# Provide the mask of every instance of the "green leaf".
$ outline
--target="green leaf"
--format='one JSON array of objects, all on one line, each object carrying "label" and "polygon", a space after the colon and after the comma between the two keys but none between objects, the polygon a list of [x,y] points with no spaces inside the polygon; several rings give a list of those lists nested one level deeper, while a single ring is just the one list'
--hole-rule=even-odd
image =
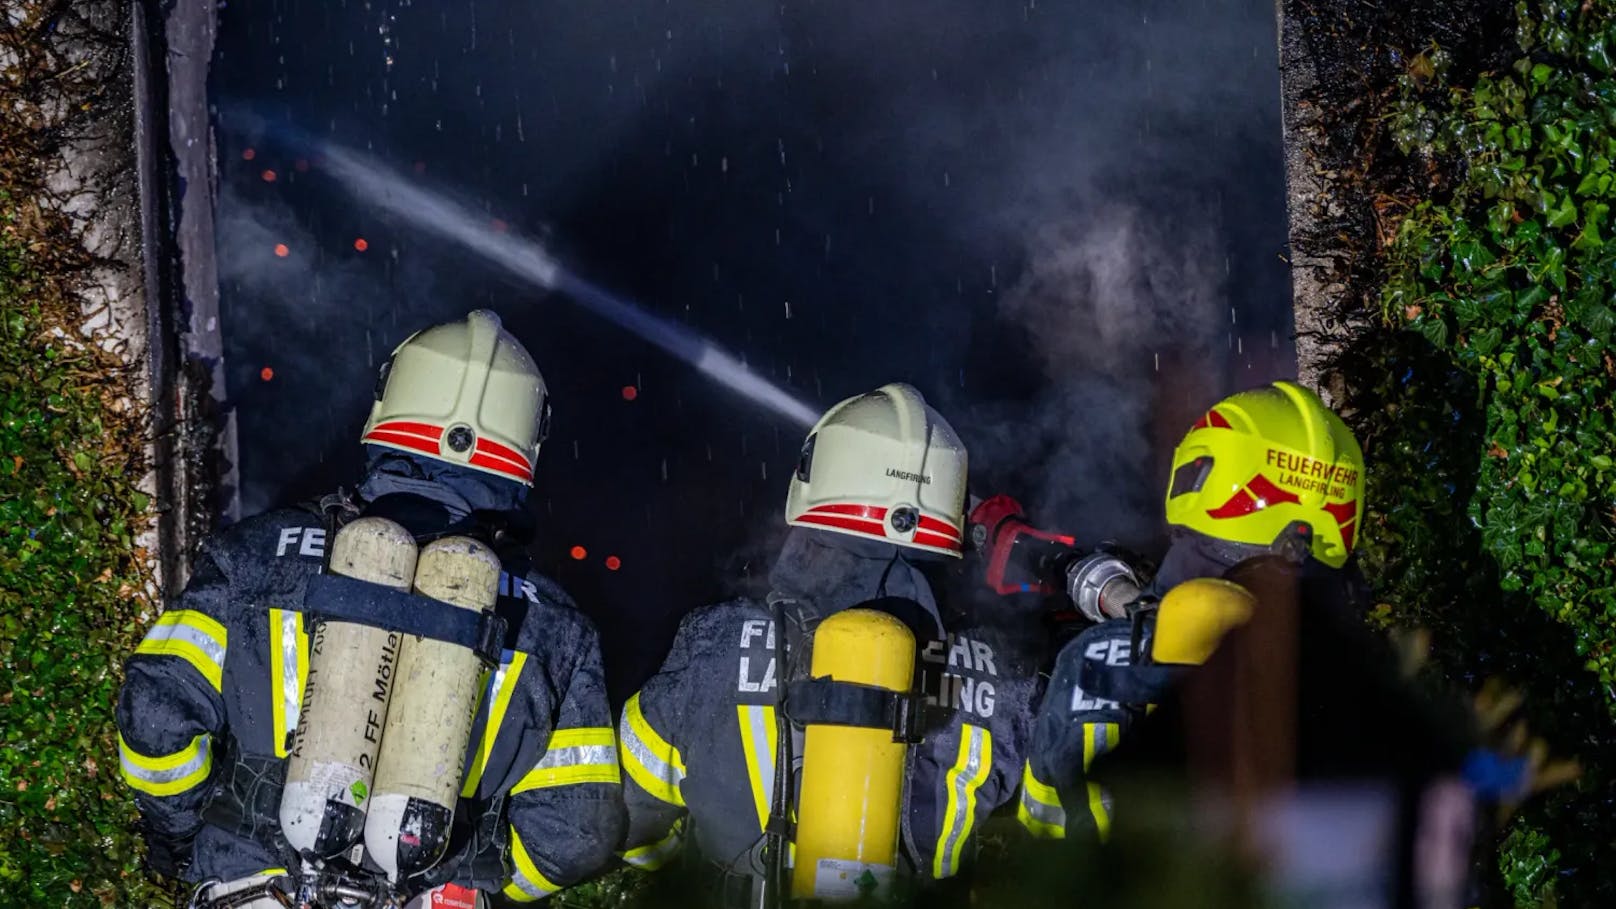
[{"label": "green leaf", "polygon": [[1590,201],[1583,205],[1582,228],[1572,247],[1583,252],[1596,251],[1604,245],[1601,228],[1609,213],[1610,206],[1604,202]]},{"label": "green leaf", "polygon": [[1613,64],[1605,36],[1601,35],[1594,35],[1584,45],[1584,58],[1592,68],[1601,73],[1609,74],[1616,68]]},{"label": "green leaf", "polygon": [[1539,305],[1546,303],[1550,294],[1548,290],[1539,283],[1514,296],[1514,312],[1519,316],[1525,317],[1530,316]]},{"label": "green leaf", "polygon": [[1470,337],[1471,347],[1480,355],[1489,355],[1499,347],[1502,341],[1502,330],[1496,326],[1476,333]]},{"label": "green leaf", "polygon": [[1577,210],[1575,202],[1570,194],[1566,193],[1560,196],[1558,200],[1547,213],[1547,225],[1552,228],[1561,227],[1576,220]]},{"label": "green leaf", "polygon": [[1612,176],[1608,171],[1598,172],[1590,169],[1581,179],[1573,192],[1578,197],[1603,196],[1608,195],[1612,182]]}]

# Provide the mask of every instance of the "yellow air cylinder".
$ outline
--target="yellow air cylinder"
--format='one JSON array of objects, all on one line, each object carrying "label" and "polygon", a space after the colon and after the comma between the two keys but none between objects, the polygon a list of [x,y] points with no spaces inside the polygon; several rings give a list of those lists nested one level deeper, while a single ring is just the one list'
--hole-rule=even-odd
[{"label": "yellow air cylinder", "polygon": [[1244,588],[1230,581],[1216,578],[1198,578],[1180,583],[1169,591],[1160,602],[1151,648],[1151,658],[1155,663],[1199,666],[1206,662],[1227,633],[1249,621],[1257,603],[1255,597]]},{"label": "yellow air cylinder", "polygon": [[[895,869],[907,745],[894,741],[892,730],[830,725],[808,725],[805,730],[791,891],[795,899],[839,900],[888,891]],[[909,628],[893,616],[873,610],[849,609],[825,619],[814,633],[811,676],[880,687],[894,691],[908,691],[913,683],[916,642]]]}]

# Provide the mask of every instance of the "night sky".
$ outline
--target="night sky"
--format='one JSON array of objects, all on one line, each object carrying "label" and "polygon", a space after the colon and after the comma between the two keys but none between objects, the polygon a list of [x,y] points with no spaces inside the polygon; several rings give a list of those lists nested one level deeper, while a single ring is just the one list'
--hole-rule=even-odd
[{"label": "night sky", "polygon": [[991,3],[974,0],[782,4],[704,0],[611,3],[278,1],[224,6],[213,78],[222,180],[219,237],[229,397],[239,412],[243,512],[250,513],[354,481],[361,459],[356,441],[381,359],[411,331],[482,306],[497,311],[539,362],[553,394],[554,429],[541,454],[534,500],[542,529],[534,554],[600,624],[614,675],[634,676],[654,666],[680,615],[765,572],[781,532],[785,484],[804,432],[556,294],[526,285],[351,197],[310,151],[275,137],[292,130],[364,151],[423,185],[475,206],[491,229],[537,238],[576,273],[710,338],[817,409],[890,380],[913,382],[971,444],[974,489],[1020,495],[1039,520],[1090,541],[1114,537],[1148,550],[1158,545],[1164,450],[1219,394],[1293,373],[1273,9],[1270,2]]}]

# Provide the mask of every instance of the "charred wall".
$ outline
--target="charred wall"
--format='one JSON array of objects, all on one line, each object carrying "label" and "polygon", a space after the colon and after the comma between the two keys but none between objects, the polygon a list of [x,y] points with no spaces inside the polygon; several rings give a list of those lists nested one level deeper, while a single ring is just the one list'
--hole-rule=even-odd
[{"label": "charred wall", "polygon": [[1300,377],[1338,407],[1350,409],[1355,342],[1374,330],[1377,305],[1379,253],[1391,239],[1408,200],[1444,193],[1443,174],[1396,152],[1382,116],[1415,57],[1436,43],[1451,55],[1453,77],[1459,79],[1506,62],[1512,53],[1513,2],[1509,0],[1427,0],[1378,4],[1321,0],[1278,0],[1284,144],[1298,369]]},{"label": "charred wall", "polygon": [[150,355],[150,395],[154,440],[155,481],[158,489],[160,549],[166,592],[176,592],[186,577],[193,547],[220,517],[235,517],[234,421],[223,403],[222,360],[213,224],[217,171],[207,95],[207,78],[216,28],[216,6],[203,0],[148,1],[135,4],[131,32],[138,99],[135,107],[144,283]]}]

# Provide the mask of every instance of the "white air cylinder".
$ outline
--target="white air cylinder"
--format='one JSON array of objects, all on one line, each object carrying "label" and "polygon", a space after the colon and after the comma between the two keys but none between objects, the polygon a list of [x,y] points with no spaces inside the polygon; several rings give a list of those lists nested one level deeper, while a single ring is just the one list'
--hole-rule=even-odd
[{"label": "white air cylinder", "polygon": [[[399,661],[397,681],[382,741],[372,800],[363,832],[368,856],[395,882],[429,869],[439,861],[447,847],[464,771],[464,763],[481,686],[482,666],[478,655],[469,648],[437,640],[406,637]],[[416,593],[475,613],[494,608],[502,563],[488,546],[467,537],[448,537],[422,548],[413,584]]]},{"label": "white air cylinder", "polygon": [[[288,843],[304,857],[332,858],[347,851],[361,838],[403,639],[402,635],[373,627],[345,622],[319,622],[311,633],[309,667],[299,719],[291,748],[280,809],[280,824]],[[342,528],[331,543],[330,572],[403,591],[410,590],[416,570],[417,550],[414,537],[399,524],[381,517],[360,517]]]}]

